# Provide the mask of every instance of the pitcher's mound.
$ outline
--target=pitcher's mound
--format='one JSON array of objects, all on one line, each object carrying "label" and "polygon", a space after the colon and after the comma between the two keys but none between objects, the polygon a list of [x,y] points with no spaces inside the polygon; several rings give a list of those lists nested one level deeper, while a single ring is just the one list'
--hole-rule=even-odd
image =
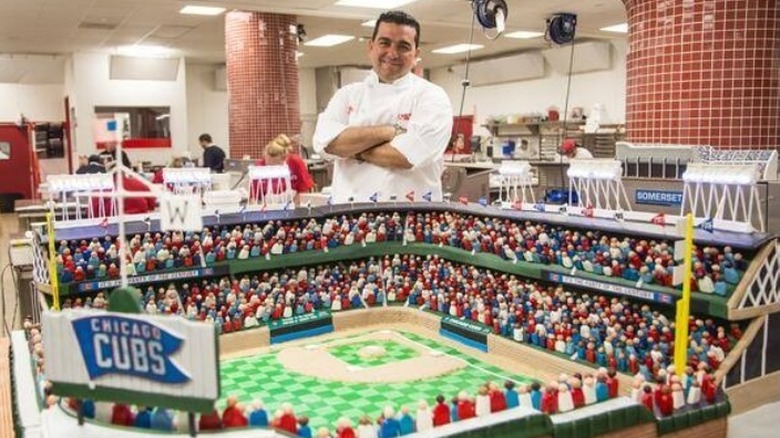
[{"label": "pitcher's mound", "polygon": [[370,345],[360,349],[358,352],[358,356],[362,358],[367,360],[374,359],[382,357],[388,353],[385,348],[381,346],[374,345]]}]

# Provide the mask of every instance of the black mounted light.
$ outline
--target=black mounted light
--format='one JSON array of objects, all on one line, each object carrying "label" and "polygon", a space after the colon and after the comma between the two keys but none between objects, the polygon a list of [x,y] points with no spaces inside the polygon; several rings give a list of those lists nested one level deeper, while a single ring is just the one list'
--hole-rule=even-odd
[{"label": "black mounted light", "polygon": [[497,28],[501,32],[503,31],[508,14],[508,6],[504,0],[474,0],[473,3],[474,12],[477,20],[484,29],[490,29]]},{"label": "black mounted light", "polygon": [[547,19],[547,29],[546,38],[555,44],[562,45],[570,43],[574,40],[577,22],[577,15],[570,13],[557,13]]}]

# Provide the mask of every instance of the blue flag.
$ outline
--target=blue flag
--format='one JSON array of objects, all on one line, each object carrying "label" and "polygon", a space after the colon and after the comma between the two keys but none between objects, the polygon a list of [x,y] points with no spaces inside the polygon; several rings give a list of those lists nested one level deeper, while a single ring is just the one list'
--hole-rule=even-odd
[{"label": "blue flag", "polygon": [[371,202],[376,204],[378,201],[378,192],[374,192],[369,198],[369,199]]},{"label": "blue flag", "polygon": [[327,199],[327,205],[333,205],[333,196],[329,196]]},{"label": "blue flag", "polygon": [[426,201],[427,202],[431,202],[432,198],[432,192],[433,191],[429,190],[422,195],[422,199]]},{"label": "blue flag", "polygon": [[484,207],[485,207],[488,205],[488,201],[487,197],[480,197],[478,201],[478,203]]},{"label": "blue flag", "polygon": [[89,377],[93,380],[108,374],[121,374],[134,376],[158,382],[175,384],[189,382],[191,378],[186,371],[182,370],[171,360],[171,356],[180,349],[183,339],[159,326],[146,321],[114,315],[101,315],[76,319],[71,323],[74,329]]},{"label": "blue flag", "polygon": [[287,211],[286,210],[290,209],[291,205],[292,205],[292,201],[289,201],[284,205],[283,210]]},{"label": "blue flag", "polygon": [[712,218],[708,218],[695,227],[696,228],[701,229],[710,233],[714,233],[714,222]]},{"label": "blue flag", "polygon": [[545,205],[542,203],[537,203],[533,205],[534,209],[540,212],[545,212]]}]

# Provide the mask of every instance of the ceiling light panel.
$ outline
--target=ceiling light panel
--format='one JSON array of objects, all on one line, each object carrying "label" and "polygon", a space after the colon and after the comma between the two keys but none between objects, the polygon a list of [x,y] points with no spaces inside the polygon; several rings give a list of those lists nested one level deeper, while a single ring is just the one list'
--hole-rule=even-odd
[{"label": "ceiling light panel", "polygon": [[192,5],[187,5],[182,8],[178,13],[189,15],[194,15],[215,16],[221,14],[225,11],[225,8],[221,7],[202,6]]},{"label": "ceiling light panel", "polygon": [[516,32],[507,33],[503,35],[508,38],[524,39],[528,39],[540,37],[545,34],[541,32],[531,31],[514,31]]},{"label": "ceiling light panel", "polygon": [[389,10],[387,9],[393,9],[412,3],[417,0],[338,0],[335,5],[343,6],[365,8]]},{"label": "ceiling light panel", "polygon": [[445,47],[433,50],[432,53],[443,54],[454,54],[466,52],[470,50],[475,51],[483,48],[485,46],[474,44],[459,44],[451,46]]},{"label": "ceiling light panel", "polygon": [[618,24],[601,28],[601,31],[617,33],[628,33],[628,24],[626,23],[620,23],[622,24]]}]

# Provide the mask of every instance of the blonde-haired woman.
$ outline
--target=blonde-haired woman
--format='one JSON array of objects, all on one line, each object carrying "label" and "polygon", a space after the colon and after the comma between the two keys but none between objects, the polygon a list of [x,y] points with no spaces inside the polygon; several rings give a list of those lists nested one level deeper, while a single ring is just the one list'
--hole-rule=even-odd
[{"label": "blonde-haired woman", "polygon": [[[296,192],[294,200],[297,206],[300,202],[300,193],[309,191],[314,185],[313,180],[303,159],[297,154],[292,152],[293,146],[292,140],[286,134],[280,134],[273,140],[266,145],[263,155],[263,159],[257,160],[256,165],[280,165],[285,164],[289,168],[291,176],[291,189]],[[277,192],[286,190],[286,187],[273,187],[273,191]],[[252,186],[252,197],[258,188],[256,184]]]}]

